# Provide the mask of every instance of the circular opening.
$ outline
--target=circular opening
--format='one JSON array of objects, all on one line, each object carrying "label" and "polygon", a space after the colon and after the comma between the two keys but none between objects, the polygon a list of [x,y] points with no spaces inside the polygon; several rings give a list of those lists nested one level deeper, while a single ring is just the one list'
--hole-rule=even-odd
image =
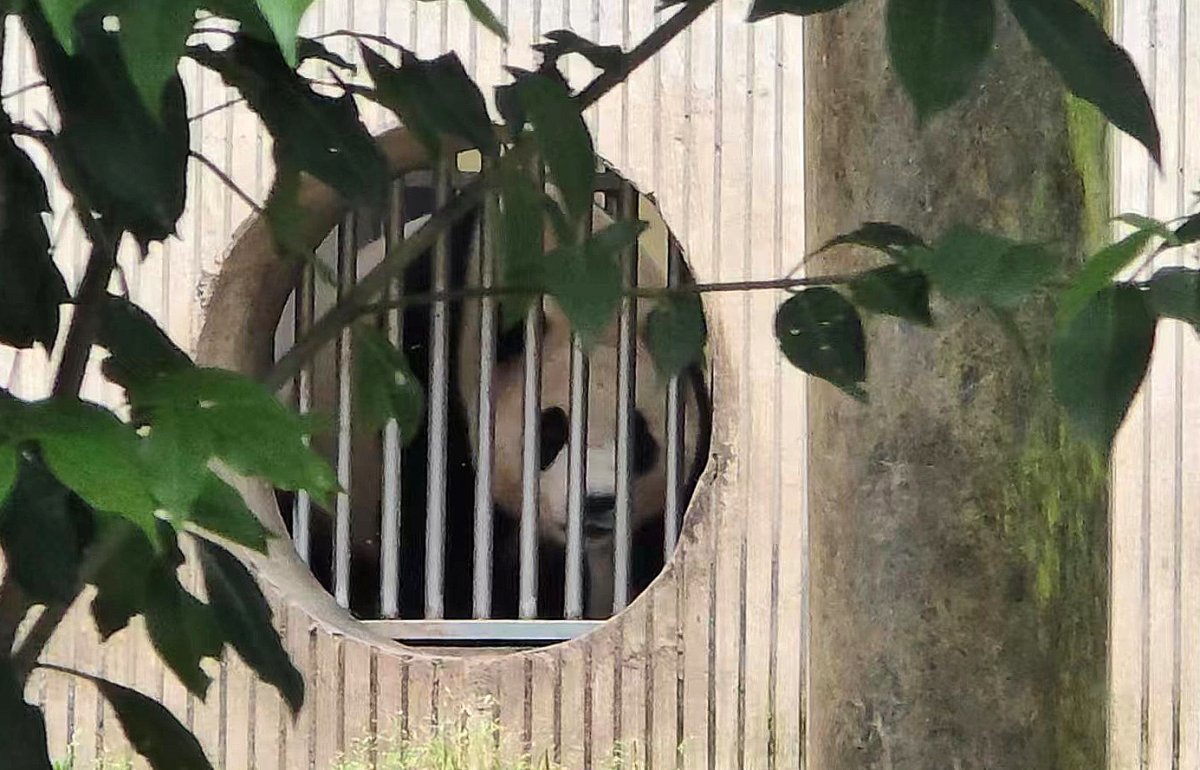
[{"label": "circular opening", "polygon": [[[646,589],[673,551],[684,511],[707,452],[711,418],[705,365],[695,364],[669,380],[658,374],[647,343],[649,318],[662,296],[628,299],[580,363],[565,313],[547,296],[522,317],[511,294],[483,301],[480,288],[501,249],[491,247],[501,224],[487,222],[482,206],[456,225],[440,247],[414,259],[394,293],[423,299],[364,319],[381,339],[391,340],[425,393],[425,414],[410,437],[396,422],[379,431],[363,426],[358,377],[376,354],[348,335],[324,349],[285,394],[300,409],[332,417],[314,444],[337,471],[347,493],[329,506],[280,491],[280,509],[298,550],[318,580],[359,619],[391,619],[388,634],[407,641],[498,642],[477,626],[433,631],[431,621],[478,619],[498,620],[605,619]],[[411,234],[438,206],[436,174],[422,169],[398,178],[388,212],[358,212],[327,237],[280,317],[275,340],[276,358],[356,280],[369,273],[386,254],[388,239]],[[594,228],[634,215],[647,225],[626,255],[627,283],[645,289],[692,282],[682,251],[650,200],[608,167],[598,176]],[[478,170],[478,157],[464,152],[447,176],[449,187],[466,184]],[[537,633],[510,622],[500,635],[552,641],[573,634],[569,628]],[[623,314],[633,330],[623,337]]]}]

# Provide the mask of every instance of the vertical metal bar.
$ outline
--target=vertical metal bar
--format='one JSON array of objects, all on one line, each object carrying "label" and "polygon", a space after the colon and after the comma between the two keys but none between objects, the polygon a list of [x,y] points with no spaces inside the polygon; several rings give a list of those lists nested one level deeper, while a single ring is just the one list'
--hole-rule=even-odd
[{"label": "vertical metal bar", "polygon": [[531,305],[524,322],[522,445],[522,499],[519,527],[519,614],[522,619],[536,618],[538,614],[538,520],[540,493],[540,452],[541,374],[542,348],[541,329],[542,299],[539,295]]},{"label": "vertical metal bar", "polygon": [[[337,495],[334,540],[334,598],[341,607],[349,607],[350,532],[351,502],[349,490],[351,489],[353,348],[352,341],[352,329],[348,327],[341,332],[336,347],[337,423],[336,448],[336,471],[338,482],[344,491]],[[354,214],[349,214],[338,229],[337,244],[337,298],[339,303],[354,285],[357,275],[357,251],[356,224]]]},{"label": "vertical metal bar", "polygon": [[[391,418],[385,425],[383,436],[382,518],[381,525],[381,584],[380,589],[381,613],[386,619],[399,617],[400,538],[402,439],[397,421]],[[386,252],[390,253],[402,240],[404,229],[404,205],[405,183],[401,178],[393,181],[384,231]],[[398,305],[386,311],[385,328],[389,342],[399,349],[403,340],[403,310]],[[403,295],[403,279],[396,279],[389,288],[386,296],[390,302],[397,300]]]},{"label": "vertical metal bar", "polygon": [[[523,342],[522,455],[522,500],[519,525],[519,614],[521,619],[532,619],[538,616],[539,569],[538,564],[538,519],[540,511],[541,382],[543,297],[539,294],[533,300],[524,320]],[[539,172],[537,182],[540,187],[544,182],[543,174]]]},{"label": "vertical metal bar", "polygon": [[[303,268],[295,295],[294,340],[298,341],[306,336],[313,322],[314,314],[314,268],[310,265]],[[298,491],[294,499],[292,515],[292,529],[294,545],[298,555],[304,563],[309,564],[311,545],[311,499],[306,491]],[[296,381],[296,408],[302,414],[312,410],[312,382],[313,372],[311,363],[307,363],[301,369]]]},{"label": "vertical metal bar", "polygon": [[[663,552],[665,561],[672,559],[679,535],[684,501],[682,500],[684,459],[685,448],[683,438],[686,418],[680,377],[677,373],[669,379],[667,387],[666,432],[666,493]],[[668,288],[678,287],[682,279],[683,259],[680,246],[673,236],[668,236]]]},{"label": "vertical metal bar", "polygon": [[[430,320],[430,359],[428,429],[425,592],[425,618],[440,619],[444,614],[444,587],[445,551],[447,438],[449,309],[446,300],[432,302]],[[444,292],[448,287],[449,239],[443,234],[434,248],[433,283],[433,292]],[[442,160],[435,173],[435,206],[438,210],[448,201],[450,190],[451,161]]]},{"label": "vertical metal bar", "polygon": [[[587,442],[589,375],[589,366],[586,353],[578,336],[572,334],[570,345],[570,377],[569,404],[570,410],[568,452],[568,485],[564,617],[568,619],[582,618],[584,601],[583,588],[584,553],[583,548],[583,514],[586,491],[587,467]],[[581,236],[586,237],[590,232],[591,216],[590,207]]]},{"label": "vertical metal bar", "polygon": [[[631,532],[633,450],[636,383],[636,337],[637,305],[635,296],[628,294],[621,301],[618,335],[617,408],[615,496],[616,502],[614,534],[613,613],[618,612],[626,607],[629,597],[629,576]],[[617,203],[619,220],[634,221],[637,216],[638,196],[632,185],[622,181]],[[623,284],[627,290],[637,286],[638,270],[638,247],[635,241],[622,255]]]},{"label": "vertical metal bar", "polygon": [[[492,595],[493,533],[493,517],[492,479],[494,442],[494,414],[493,373],[496,356],[496,314],[495,299],[485,294],[480,301],[480,359],[478,388],[477,459],[474,511],[474,585],[473,601],[474,617],[485,620],[491,616]],[[495,195],[489,194],[485,201],[483,215],[479,230],[481,256],[479,277],[483,289],[489,289],[494,285],[497,243],[493,235],[498,225],[498,201]]]}]

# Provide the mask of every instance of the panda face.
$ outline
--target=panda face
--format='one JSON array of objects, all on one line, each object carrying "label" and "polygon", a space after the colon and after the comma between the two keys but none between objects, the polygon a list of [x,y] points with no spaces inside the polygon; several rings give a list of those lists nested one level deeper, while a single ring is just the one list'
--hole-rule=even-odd
[{"label": "panda face", "polygon": [[[539,421],[539,531],[544,541],[561,545],[566,539],[568,487],[568,439],[570,419],[570,327],[565,316],[552,300],[545,301],[543,332],[541,410]],[[610,539],[614,525],[616,485],[617,388],[617,331],[616,322],[589,352],[589,381],[584,523],[589,539]],[[636,529],[663,513],[666,479],[663,449],[666,423],[665,392],[647,372],[654,365],[643,342],[638,338],[635,365],[643,375],[636,378],[632,471],[632,529]],[[520,454],[523,432],[523,361],[520,344],[506,335],[498,343],[498,360],[494,382],[496,447],[493,491],[497,505],[510,516],[520,514],[523,495]],[[522,336],[520,328],[509,334]]]}]

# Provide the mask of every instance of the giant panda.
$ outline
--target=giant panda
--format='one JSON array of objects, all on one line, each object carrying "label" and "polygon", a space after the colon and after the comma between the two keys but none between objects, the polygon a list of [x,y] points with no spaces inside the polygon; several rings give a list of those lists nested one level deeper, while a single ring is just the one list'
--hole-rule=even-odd
[{"label": "giant panda", "polygon": [[[476,463],[479,353],[479,301],[469,300],[450,305],[450,393],[448,413],[445,584],[445,618],[471,618],[474,484]],[[538,537],[539,618],[563,617],[567,504],[570,326],[561,308],[549,296],[543,300]],[[616,317],[589,353],[590,372],[584,554],[585,618],[604,618],[612,614],[613,546],[612,531],[616,488],[617,321]],[[493,492],[494,502],[493,617],[518,617],[518,519],[522,501],[523,330],[520,324],[498,334],[493,382],[494,412]],[[633,459],[631,576],[630,598],[640,593],[661,570],[666,482],[666,393],[644,341],[646,320],[653,303],[638,301]],[[361,617],[377,617],[382,470],[380,437],[355,430],[352,448],[351,519],[351,610]],[[425,427],[402,455],[401,575],[400,618],[423,618],[427,447]],[[703,374],[697,369],[686,373],[684,392],[685,501],[705,461],[710,421],[709,401]],[[476,210],[459,222],[450,234],[449,277],[451,288],[473,286],[479,279],[481,213]],[[404,353],[427,389],[429,366],[429,306],[408,307],[403,313]],[[639,285],[663,285],[666,261],[663,223],[656,221],[640,240]],[[329,586],[332,535],[331,512],[317,508],[312,518],[312,568],[319,579]],[[332,346],[317,357],[313,369],[313,409],[332,414],[336,403],[335,363]],[[421,225],[435,207],[431,188],[411,184],[405,188],[406,235]],[[383,240],[365,217],[359,225],[358,276],[366,275],[384,256]],[[409,293],[431,290],[432,254],[424,254],[407,269],[403,283]],[[337,299],[331,286],[317,290],[317,315]],[[335,459],[335,443],[328,432],[314,444],[331,462]],[[596,229],[612,221],[599,205],[593,210]],[[336,268],[332,248],[321,250],[329,268]]]}]

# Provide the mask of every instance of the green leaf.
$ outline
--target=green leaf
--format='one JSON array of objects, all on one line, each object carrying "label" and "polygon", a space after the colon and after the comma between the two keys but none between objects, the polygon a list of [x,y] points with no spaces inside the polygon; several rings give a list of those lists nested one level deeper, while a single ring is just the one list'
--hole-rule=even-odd
[{"label": "green leaf", "polygon": [[931,283],[945,296],[952,299],[981,301],[999,307],[1012,307],[1026,298],[1036,289],[1058,273],[1061,266],[1061,258],[1036,244],[1023,244],[967,227],[955,226],[930,248],[915,248],[906,252],[905,261],[927,275]]},{"label": "green leaf", "polygon": [[214,474],[210,473],[205,481],[200,493],[194,502],[188,519],[191,523],[211,533],[263,554],[267,554],[269,538],[275,537],[261,522],[247,506],[239,492]]},{"label": "green leaf", "polygon": [[176,72],[202,0],[123,0],[117,11],[120,21],[120,38],[122,52],[132,80],[149,112],[158,117],[161,113],[164,89]]},{"label": "green leaf", "polygon": [[58,479],[94,508],[124,516],[154,536],[156,504],[148,488],[144,469],[139,461],[139,441],[135,432],[110,412],[93,404],[57,400],[39,404],[30,419],[29,436],[38,442],[46,464]]},{"label": "green leaf", "polygon": [[1153,309],[1161,317],[1172,318],[1187,322],[1200,332],[1200,271],[1176,266],[1162,268],[1156,271],[1149,283],[1150,301]]},{"label": "green leaf", "polygon": [[863,273],[850,282],[848,288],[855,304],[860,308],[887,315],[893,316],[927,326],[932,325],[929,302],[929,281],[922,273],[910,271],[898,265],[890,265]]},{"label": "green leaf", "polygon": [[[182,563],[183,557],[176,544],[176,533],[164,522],[160,522],[159,531],[164,546],[157,550],[142,530],[136,528],[126,520],[99,513],[97,519],[99,530],[95,541],[115,543],[113,555],[103,561],[90,581],[96,588],[96,594],[91,604],[91,612],[98,631],[104,640],[126,627],[132,618],[143,611],[146,605],[146,591],[151,579],[173,574],[175,567]],[[168,570],[161,569],[160,563],[166,563]]]},{"label": "green leaf", "polygon": [[464,0],[468,9],[475,20],[504,41],[508,42],[508,35],[505,26],[494,13],[484,0]]},{"label": "green leaf", "polygon": [[647,345],[661,377],[669,378],[702,361],[707,334],[702,304],[698,296],[694,294],[668,295],[659,301],[647,317],[645,334]]},{"label": "green leaf", "polygon": [[173,567],[168,571],[161,568],[153,571],[146,585],[144,612],[148,634],[159,656],[173,671],[189,692],[203,699],[206,695],[211,679],[201,668],[202,658],[219,659],[224,646],[224,640],[212,609],[180,586]]},{"label": "green leaf", "polygon": [[108,294],[101,308],[97,344],[107,349],[110,355],[103,364],[103,371],[110,380],[126,388],[165,373],[191,368],[193,364],[188,355],[176,346],[148,313],[127,299]]},{"label": "green leaf", "polygon": [[[542,203],[544,194],[529,176],[517,172],[503,175],[501,185],[501,200],[502,216],[500,262],[501,285],[508,287],[528,287],[535,292],[542,287],[543,263],[545,259],[543,232],[544,226]],[[505,330],[511,329],[524,319],[535,293],[504,296],[501,305],[502,325]]]},{"label": "green leaf", "polygon": [[28,155],[15,144],[11,136],[6,133],[0,140],[0,176],[3,180],[4,194],[0,202],[0,296],[0,344],[26,349],[36,342],[49,349],[54,343],[59,329],[59,305],[67,301],[68,295],[64,281],[51,256],[49,237],[43,215],[50,211],[45,185],[41,175]]},{"label": "green leaf", "polygon": [[43,12],[53,31],[55,37],[61,46],[69,53],[73,53],[75,48],[74,20],[76,16],[83,7],[89,4],[93,0],[38,0]]},{"label": "green leaf", "polygon": [[[850,0],[754,0],[748,16],[748,22],[754,22],[780,14],[786,14],[802,16],[815,14],[834,10],[848,3]],[[676,0],[681,3],[686,0]]]},{"label": "green leaf", "polygon": [[357,412],[364,430],[377,431],[390,419],[396,419],[403,444],[408,445],[416,436],[422,423],[425,406],[424,392],[403,351],[392,344],[377,328],[364,324],[357,324],[354,330],[356,376],[354,381]]},{"label": "green leaf", "polygon": [[363,58],[376,90],[365,94],[396,114],[405,125],[414,131],[433,158],[442,155],[442,136],[459,137],[489,156],[498,153],[496,134],[482,94],[465,70],[456,54],[449,53],[430,60],[421,60],[407,50],[401,49],[401,65],[398,69],[365,45],[360,45]]},{"label": "green leaf", "polygon": [[538,44],[532,47],[543,54],[545,64],[552,66],[560,57],[573,53],[580,54],[599,70],[608,70],[620,66],[624,58],[624,53],[620,47],[615,45],[599,45],[569,30],[548,31],[545,35],[551,42]]},{"label": "green leaf", "polygon": [[857,245],[871,248],[889,255],[897,255],[910,248],[925,246],[924,241],[906,228],[889,223],[877,222],[867,222],[858,228],[850,232],[839,235],[829,240],[814,253],[819,254],[831,248],[842,245]]},{"label": "green leaf", "polygon": [[323,96],[312,90],[308,82],[288,66],[275,47],[239,33],[228,48],[218,52],[206,46],[188,48],[188,54],[201,65],[218,73],[227,85],[239,90],[251,108],[263,121],[275,141],[274,150],[278,175],[297,170],[306,171],[330,186],[355,205],[372,206],[380,204],[385,198],[389,183],[386,159],[360,119],[353,97],[347,94],[337,97]]},{"label": "green leaf", "polygon": [[267,21],[276,38],[285,60],[292,68],[297,65],[297,35],[301,19],[313,0],[256,0],[258,7]]},{"label": "green leaf", "polygon": [[59,44],[37,5],[27,2],[22,18],[40,69],[49,86],[61,120],[61,129],[53,145],[55,162],[67,189],[101,215],[107,227],[128,231],[143,246],[173,234],[185,204],[190,135],[183,84],[178,75],[172,75],[162,93],[160,114],[156,117],[146,107],[125,63],[118,34],[103,30],[104,4],[90,5],[75,18],[77,48],[71,56]]},{"label": "green leaf", "polygon": [[1142,290],[1130,284],[1109,285],[1091,296],[1081,310],[1066,325],[1057,331],[1052,344],[1052,381],[1057,398],[1064,407],[1073,426],[1087,439],[1107,450],[1147,370],[1154,340],[1156,323]]},{"label": "green leaf", "polygon": [[1200,213],[1192,215],[1187,219],[1175,230],[1174,235],[1181,244],[1188,244],[1200,241]]},{"label": "green leaf", "polygon": [[47,736],[43,714],[39,708],[25,701],[20,682],[9,659],[0,659],[0,744],[3,748],[5,767],[11,770],[53,770],[47,751]]},{"label": "green leaf", "polygon": [[1053,66],[1073,93],[1096,106],[1119,129],[1127,133],[1144,145],[1156,161],[1161,162],[1159,131],[1149,98],[1135,66],[1127,53],[1109,38],[1099,20],[1075,0],[1009,0],[1010,7],[1030,42]]},{"label": "green leaf", "polygon": [[543,74],[528,74],[517,81],[517,93],[520,103],[532,126],[537,144],[552,180],[561,193],[566,211],[577,226],[590,216],[593,203],[596,158],[592,139],[576,102],[571,96],[565,83]]},{"label": "green leaf", "polygon": [[1168,224],[1154,218],[1135,213],[1128,212],[1115,217],[1116,221],[1123,222],[1138,230],[1148,231],[1163,240],[1165,244],[1172,246],[1182,245],[1177,237]]},{"label": "green leaf", "polygon": [[324,500],[338,488],[332,470],[307,444],[311,430],[308,422],[289,410],[258,383],[235,373],[219,369],[195,368],[166,374],[128,390],[131,403],[148,414],[152,428],[159,419],[175,420],[180,430],[211,447],[212,454],[240,473],[265,478],[281,489],[308,491],[315,499]]},{"label": "green leaf", "polygon": [[1060,325],[1069,321],[1074,317],[1093,295],[1109,284],[1115,276],[1141,254],[1154,233],[1149,230],[1139,230],[1119,241],[1106,247],[1090,257],[1068,288],[1060,295],[1058,303],[1058,321]]},{"label": "green leaf", "polygon": [[106,680],[79,672],[59,669],[93,682],[112,707],[129,742],[137,753],[146,759],[153,770],[213,770],[205,756],[203,750],[194,735],[185,727],[163,706],[141,693]]},{"label": "green leaf", "polygon": [[271,610],[253,577],[236,557],[212,542],[201,540],[197,544],[210,604],[226,637],[241,657],[263,681],[275,687],[295,714],[304,703],[304,682],[299,672],[292,664],[271,621]]},{"label": "green leaf", "polygon": [[18,471],[18,452],[14,446],[7,444],[0,444],[0,506],[6,501],[16,482]]},{"label": "green leaf", "polygon": [[948,107],[967,94],[982,65],[990,53],[995,35],[995,10],[992,0],[889,0],[887,20],[887,37],[891,61],[900,80],[913,102],[920,122]]},{"label": "green leaf", "polygon": [[621,268],[617,258],[621,251],[634,243],[643,225],[639,222],[616,222],[598,233],[581,246],[563,246],[546,256],[544,264],[546,290],[555,298],[585,347],[591,347],[610,324],[623,292]]},{"label": "green leaf", "polygon": [[161,407],[150,418],[149,431],[139,447],[141,464],[145,470],[147,486],[160,507],[179,518],[186,518],[210,473],[207,466],[216,451],[210,431],[197,430],[188,413]]},{"label": "green leaf", "polygon": [[862,386],[866,376],[865,338],[861,321],[854,307],[839,292],[827,287],[817,287],[801,291],[780,306],[775,319],[775,335],[786,358],[799,369],[826,380],[857,399],[866,401],[866,393]]},{"label": "green leaf", "polygon": [[44,603],[68,601],[74,598],[81,554],[91,537],[92,524],[90,511],[36,459],[21,460],[15,484],[0,509],[0,546],[4,550],[8,570],[31,600]]}]

